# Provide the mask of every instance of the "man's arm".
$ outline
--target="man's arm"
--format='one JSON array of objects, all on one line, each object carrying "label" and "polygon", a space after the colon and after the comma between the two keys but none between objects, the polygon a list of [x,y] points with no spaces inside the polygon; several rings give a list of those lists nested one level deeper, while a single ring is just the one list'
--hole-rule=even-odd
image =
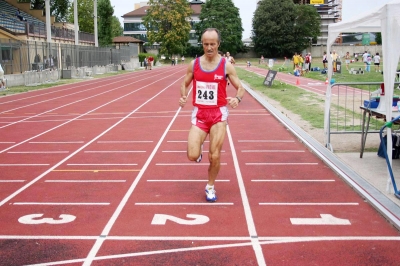
[{"label": "man's arm", "polygon": [[235,68],[232,64],[226,64],[226,73],[231,83],[235,88],[237,91],[236,95],[233,97],[227,97],[229,105],[233,108],[236,108],[242,99],[245,93],[245,90],[242,85],[237,75]]},{"label": "man's arm", "polygon": [[181,85],[180,94],[180,98],[179,103],[181,107],[184,107],[185,103],[186,104],[188,92],[189,90],[189,86],[192,81],[193,77],[193,69],[194,61],[192,61],[189,65],[187,69],[187,72],[185,76],[184,80]]}]

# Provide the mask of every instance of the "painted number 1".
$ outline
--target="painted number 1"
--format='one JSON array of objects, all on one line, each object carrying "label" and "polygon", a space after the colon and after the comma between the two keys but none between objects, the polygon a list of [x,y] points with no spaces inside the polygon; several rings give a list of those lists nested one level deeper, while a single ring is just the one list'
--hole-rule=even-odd
[{"label": "painted number 1", "polygon": [[176,223],[184,225],[198,225],[207,223],[209,220],[208,216],[193,214],[187,214],[186,217],[194,220],[187,220],[173,216],[164,214],[155,214],[151,223],[153,225],[165,225],[167,221],[168,220],[169,220]]},{"label": "painted number 1", "polygon": [[71,222],[75,220],[76,216],[65,214],[63,214],[59,215],[59,219],[47,218],[40,218],[45,214],[28,214],[30,215],[26,215],[19,218],[18,221],[23,224],[62,224]]}]

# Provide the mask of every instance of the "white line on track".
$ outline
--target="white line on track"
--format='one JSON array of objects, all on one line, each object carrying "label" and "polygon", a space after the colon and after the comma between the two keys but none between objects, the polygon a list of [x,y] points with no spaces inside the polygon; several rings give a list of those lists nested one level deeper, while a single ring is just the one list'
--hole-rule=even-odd
[{"label": "white line on track", "polygon": [[262,179],[258,179],[254,180],[250,180],[253,182],[335,182],[335,180],[317,180],[309,179],[311,180],[294,179],[280,179],[276,180],[270,179],[272,180]]},{"label": "white line on track", "polygon": [[245,216],[248,229],[251,240],[251,244],[254,250],[258,265],[266,265],[262,249],[258,239],[256,238],[257,234],[256,228],[254,222],[250,205],[247,195],[245,187],[238,160],[234,144],[230,130],[230,126],[227,126],[227,134],[232,153],[233,160],[237,178],[239,186],[240,193],[244,209]]},{"label": "white line on track", "polygon": [[51,142],[28,142],[31,144],[81,144],[85,142],[83,141],[55,141]]},{"label": "white line on track", "polygon": [[251,142],[249,143],[253,142],[260,143],[266,142],[270,143],[268,142],[275,143],[292,143],[296,141],[293,140],[238,140],[238,142],[244,142],[246,143]]},{"label": "white line on track", "polygon": [[[8,125],[2,126],[0,128],[4,128],[18,123],[32,118],[37,117],[42,115],[64,107],[90,99],[119,89],[125,87],[129,86],[133,84],[141,81],[147,79],[146,77],[145,79],[137,80],[131,83],[116,87],[114,89],[110,89],[106,91],[75,101],[52,109],[24,119],[18,121],[12,122]],[[40,102],[39,102],[25,106],[20,107],[7,111],[8,112],[17,109],[29,106],[34,105],[48,101],[48,100]],[[89,90],[97,89],[100,87],[109,86],[113,83],[108,83],[103,86],[99,86]],[[141,87],[143,88],[148,86],[159,81],[160,79]],[[121,98],[126,96],[137,91],[138,90],[135,90],[121,97]],[[84,115],[80,115],[76,118],[82,117]],[[98,108],[94,109],[97,110]],[[171,74],[172,75],[176,73]],[[1,111],[0,114],[2,113]]]},{"label": "white line on track", "polygon": [[51,164],[0,164],[0,166],[48,166]]},{"label": "white line on track", "polygon": [[272,202],[268,203],[259,203],[259,205],[282,206],[352,206],[359,205],[359,203],[355,202],[346,203],[346,202],[341,203],[339,202],[333,202],[327,203],[329,202],[323,203],[315,203],[297,202],[292,203],[286,202],[288,203],[282,202]]},{"label": "white line on track", "polygon": [[[185,140],[180,140],[176,141],[166,141],[169,143],[186,143],[189,141]],[[209,142],[209,140],[205,140],[207,141],[203,141],[205,142]]]},{"label": "white line on track", "polygon": [[10,151],[6,153],[15,154],[62,154],[69,153],[69,151]]},{"label": "white line on track", "polygon": [[284,152],[282,153],[286,152],[295,153],[299,152],[297,153],[306,152],[303,150],[243,150],[240,152],[245,152],[250,153],[255,152],[253,153],[261,152],[270,153],[274,153],[278,152],[279,153]]},{"label": "white line on track", "polygon": [[[162,179],[160,180],[145,180],[148,182],[207,182],[209,181],[205,179],[203,180],[196,180],[198,179],[194,180],[189,179],[183,180],[176,180],[178,179],[170,180],[172,179],[168,180]],[[230,182],[230,180],[222,180],[224,179],[220,180],[219,179],[214,182]]]},{"label": "white line on track", "polygon": [[126,182],[126,180],[46,180],[43,182],[56,183],[119,183]]},{"label": "white line on track", "polygon": [[133,151],[135,150],[129,151],[125,151],[109,150],[107,151],[84,151],[84,153],[144,153],[147,151]]},{"label": "white line on track", "polygon": [[[355,237],[349,236],[351,237],[260,237],[260,245],[272,245],[288,243],[312,242],[329,241],[400,241],[400,237],[374,236],[370,237],[366,237],[360,236]],[[113,255],[99,256],[92,259],[97,261],[133,257],[145,256],[161,254],[177,253],[184,252],[206,250],[212,250],[222,248],[226,248],[243,247],[252,245],[252,242],[245,242],[243,243],[225,244],[213,245],[185,248],[180,248],[165,250],[149,251],[134,253],[128,253]],[[85,259],[71,259],[73,260],[68,260],[51,262],[47,262],[46,265],[57,265],[66,264],[81,263],[85,261]],[[32,264],[29,266],[40,266],[44,264]],[[116,240],[112,237],[107,237],[111,240]],[[194,242],[198,239],[193,239]],[[232,239],[233,242],[236,239]],[[184,239],[187,240],[192,240],[190,239]],[[247,239],[243,240],[246,241]]]},{"label": "white line on track", "polygon": [[97,203],[79,202],[69,202],[71,203],[63,202],[14,202],[13,205],[39,205],[58,206],[74,205],[81,206],[94,206],[99,205],[101,206],[106,205],[110,205],[110,203]]},{"label": "white line on track", "polygon": [[[36,138],[54,130],[72,122],[78,119],[79,118],[91,113],[121,99],[132,94],[145,88],[151,85],[169,77],[175,74],[174,72],[173,74],[166,76],[146,85],[139,88],[108,102],[97,107],[89,111],[66,122],[56,126],[30,138],[29,138],[14,145],[5,149],[1,150],[0,153],[2,153],[15,147],[30,141]],[[138,109],[144,105],[144,104],[143,104],[128,114],[119,121],[115,123],[112,127],[107,130],[109,130],[126,119],[134,113]],[[124,87],[130,85],[132,84],[130,83],[120,87]],[[89,146],[88,145],[88,144],[84,146],[83,147]],[[149,99],[145,104],[150,101]],[[151,98],[152,100],[155,96]],[[0,201],[0,205],[1,207],[1,203]]]},{"label": "white line on track", "polygon": [[303,165],[318,165],[318,163],[246,163],[246,165],[272,165],[281,166],[296,165],[296,166]]},{"label": "white line on track", "polygon": [[[157,163],[154,165],[159,166],[200,166],[209,165],[209,163]],[[227,163],[222,163],[219,165],[227,165]]]},{"label": "white line on track", "polygon": [[[111,126],[100,134],[95,137],[90,141],[89,141],[81,147],[54,165],[22,187],[1,201],[0,202],[0,206],[2,206],[7,202],[22,192],[29,187],[34,184],[43,177],[50,173],[58,167],[91,144],[96,141],[111,130],[121,123],[134,113],[167,89],[178,81],[172,83],[164,89],[160,91],[152,97],[125,116],[125,117]],[[175,74],[171,74],[146,85],[140,88],[106,103],[86,113],[90,113],[107,105],[118,100],[127,96],[148,86],[161,80],[165,79],[170,76]],[[22,144],[27,142],[37,137],[45,134],[49,132],[66,124],[64,123],[28,139],[1,151],[0,152],[1,153]],[[72,119],[71,121],[76,120]]]},{"label": "white line on track", "polygon": [[101,164],[80,164],[70,163],[66,165],[77,166],[130,166],[139,165],[135,163],[129,164],[105,164],[107,163]]},{"label": "white line on track", "polygon": [[148,140],[144,140],[140,141],[99,141],[96,143],[151,143],[154,141]]},{"label": "white line on track", "polygon": [[177,202],[173,203],[173,202],[168,203],[164,203],[160,202],[161,203],[135,203],[135,205],[142,206],[211,206],[209,207],[218,206],[231,206],[235,204],[233,203],[225,202],[211,202],[213,203],[207,202],[201,202],[203,203],[195,202]]},{"label": "white line on track", "polygon": [[[174,116],[156,145],[143,166],[133,182],[127,191],[119,204],[110,219],[107,223],[103,230],[101,234],[103,236],[108,235],[112,227],[117,219],[120,215],[122,211],[142,177],[145,172],[153,159],[169,131],[172,125],[176,119],[181,109],[179,107]],[[105,239],[104,237],[98,238],[84,261],[83,266],[91,265],[102,245]],[[135,111],[139,109],[143,106],[148,102],[156,97],[180,80],[178,79],[169,85],[160,91],[154,96],[137,108]],[[102,136],[100,136],[95,139],[97,139]]]},{"label": "white line on track", "polygon": [[6,183],[21,182],[25,182],[25,180],[0,180],[0,183]]}]

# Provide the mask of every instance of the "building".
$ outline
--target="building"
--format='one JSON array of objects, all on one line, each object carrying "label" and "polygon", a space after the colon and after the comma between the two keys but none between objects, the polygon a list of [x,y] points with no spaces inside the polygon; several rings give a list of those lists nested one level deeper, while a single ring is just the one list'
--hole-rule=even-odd
[{"label": "building", "polygon": [[[123,35],[132,37],[143,41],[148,42],[147,35],[147,30],[143,24],[142,19],[146,14],[146,12],[149,7],[146,2],[142,2],[135,5],[135,9],[132,11],[123,15],[123,19],[124,28]],[[189,43],[194,46],[198,46],[198,37],[195,32],[194,25],[200,21],[199,17],[201,10],[201,6],[203,2],[198,0],[194,0],[190,2],[190,6],[193,11],[190,22],[192,26],[190,33],[189,39]]]}]

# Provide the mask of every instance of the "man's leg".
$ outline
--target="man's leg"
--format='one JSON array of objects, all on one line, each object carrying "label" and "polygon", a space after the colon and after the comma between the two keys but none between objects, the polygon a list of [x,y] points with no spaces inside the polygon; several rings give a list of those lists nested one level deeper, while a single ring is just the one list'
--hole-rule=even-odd
[{"label": "man's leg", "polygon": [[222,147],[226,133],[226,127],[227,123],[228,122],[224,121],[213,125],[211,128],[210,132],[210,136],[209,159],[210,163],[208,171],[208,184],[209,186],[213,186],[219,172],[220,168],[220,156]]},{"label": "man's leg", "polygon": [[188,144],[187,155],[189,160],[192,161],[196,161],[199,157],[201,153],[201,146],[206,138],[207,137],[207,133],[199,128],[199,127],[192,125],[192,126],[189,133],[188,140]]}]

